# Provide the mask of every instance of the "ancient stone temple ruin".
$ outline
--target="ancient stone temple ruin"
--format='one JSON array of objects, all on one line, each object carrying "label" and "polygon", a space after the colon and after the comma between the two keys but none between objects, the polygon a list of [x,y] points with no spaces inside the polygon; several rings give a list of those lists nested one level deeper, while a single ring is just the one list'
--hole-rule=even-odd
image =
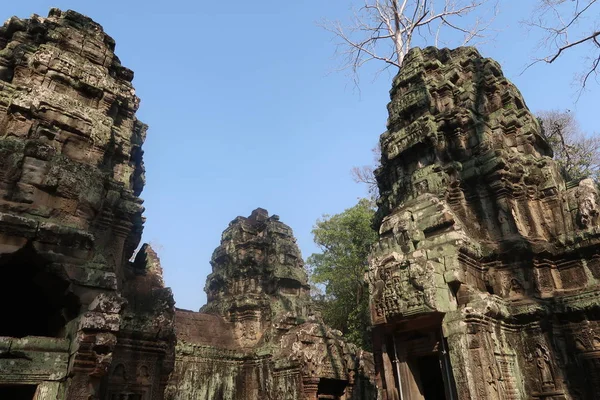
[{"label": "ancient stone temple ruin", "polygon": [[170,290],[164,288],[157,258],[149,246],[144,246],[133,262],[128,261],[140,241],[143,221],[140,193],[144,184],[144,171],[141,146],[146,134],[146,126],[134,117],[139,103],[132,86],[133,72],[122,66],[113,52],[116,43],[95,23],[80,14],[53,9],[47,18],[33,17],[27,21],[12,17],[0,30],[0,267],[2,271],[0,338],[0,399],[160,399],[173,363],[174,334],[173,330],[174,304]]},{"label": "ancient stone temple ruin", "polygon": [[380,239],[373,249],[368,273],[375,357],[344,341],[340,333],[326,326],[311,301],[302,258],[290,228],[260,208],[231,222],[211,260],[213,271],[205,284],[209,302],[198,312],[176,309],[171,291],[164,284],[158,255],[147,244],[138,249],[143,227],[141,192],[144,186],[143,145],[147,127],[134,116],[140,103],[132,86],[133,72],[122,66],[114,53],[115,43],[97,23],[75,12],[52,9],[47,18],[11,19],[0,29],[0,267],[2,272],[0,338],[0,399],[22,400],[312,400],[517,399],[562,400],[598,398],[600,391],[600,220],[597,189],[593,181],[564,182],[538,124],[516,88],[504,78],[499,65],[471,48],[411,50],[393,84],[387,131],[381,137],[382,163],[376,174],[380,191],[377,219]]},{"label": "ancient stone temple ruin", "polygon": [[373,373],[372,356],[341,339],[341,333],[328,328],[314,311],[309,295],[309,288],[301,255],[290,228],[262,209],[257,209],[247,218],[237,217],[223,233],[220,246],[214,251],[211,263],[214,270],[206,282],[207,304],[198,312],[176,310],[177,342],[175,368],[168,385],[165,398],[169,400],[202,399],[246,400],[259,399],[285,400],[350,399],[377,399],[377,393],[370,379]]},{"label": "ancient stone temple ruin", "polygon": [[378,222],[380,240],[373,249],[367,276],[370,287],[377,378],[387,399],[595,399],[600,394],[600,236],[597,187],[590,181],[564,182],[535,118],[530,112],[518,90],[504,77],[497,62],[483,58],[473,48],[411,50],[392,87],[387,131],[381,136],[382,163],[376,174],[380,191]]},{"label": "ancient stone temple ruin", "polygon": [[208,304],[199,312],[176,310],[170,289],[165,288],[157,254],[146,244],[131,258],[140,241],[143,225],[141,192],[144,185],[143,144],[147,127],[134,117],[139,103],[132,86],[133,72],[122,66],[114,53],[115,43],[97,23],[75,12],[53,9],[47,18],[11,19],[0,29],[0,267],[2,271],[0,338],[0,400],[145,400],[176,399],[213,400],[263,399],[267,400],[376,399],[372,356],[343,341],[341,333],[326,327],[311,305],[302,258],[290,228],[259,208],[248,218],[237,217],[224,233],[221,245],[213,254],[213,273],[207,281]]}]

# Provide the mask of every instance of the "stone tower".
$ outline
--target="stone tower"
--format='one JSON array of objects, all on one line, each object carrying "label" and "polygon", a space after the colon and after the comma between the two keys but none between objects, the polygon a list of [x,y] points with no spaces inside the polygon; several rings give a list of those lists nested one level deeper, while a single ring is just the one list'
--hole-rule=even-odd
[{"label": "stone tower", "polygon": [[565,182],[559,172],[535,117],[531,114],[518,90],[504,77],[497,62],[481,57],[474,48],[442,49],[412,49],[392,86],[387,130],[380,138],[382,160],[376,175],[380,191],[378,218],[379,240],[372,252],[368,274],[372,320],[375,330],[376,366],[386,399],[593,399],[600,391],[600,234],[597,189],[592,181]]},{"label": "stone tower", "polygon": [[177,345],[175,369],[170,379],[166,394],[167,400],[199,400],[261,400],[376,399],[377,393],[371,381],[373,374],[372,356],[344,341],[340,332],[327,327],[313,310],[303,261],[291,228],[279,221],[279,217],[259,208],[253,211],[249,217],[236,217],[223,233],[220,246],[214,251],[211,263],[213,270],[206,282],[207,304],[198,312],[176,310]]},{"label": "stone tower", "polygon": [[47,18],[11,19],[0,29],[0,267],[2,271],[0,339],[0,400],[158,400],[167,399],[256,400],[375,399],[372,356],[347,343],[313,312],[302,258],[290,228],[260,208],[247,218],[237,217],[225,231],[212,260],[213,271],[207,281],[208,304],[199,312],[175,310],[172,292],[164,286],[158,255],[146,244],[136,253],[143,227],[141,191],[144,185],[143,144],[147,127],[134,116],[140,103],[132,86],[133,72],[122,66],[114,53],[115,43],[96,22],[76,12],[52,9]]},{"label": "stone tower", "polygon": [[141,148],[147,127],[134,116],[140,102],[132,86],[133,72],[122,66],[114,53],[115,43],[95,22],[75,12],[52,9],[46,19],[35,15],[29,19],[11,18],[0,30],[0,267],[2,275],[0,337],[0,398],[17,400],[160,399],[173,363],[174,336],[173,331],[174,304],[170,290],[164,288],[158,259],[150,247],[144,245],[133,262],[128,261],[139,243],[143,227],[141,192],[144,184],[143,152]]},{"label": "stone tower", "polygon": [[213,269],[206,282],[207,304],[199,311],[223,316],[234,324],[233,336],[240,347],[247,348],[268,342],[273,334],[272,327],[285,328],[307,318],[309,313],[310,301],[308,281],[302,258],[294,237],[291,228],[279,221],[277,216],[269,217],[267,211],[259,208],[253,211],[249,218],[237,217],[223,233],[220,246],[214,251],[211,262]]}]

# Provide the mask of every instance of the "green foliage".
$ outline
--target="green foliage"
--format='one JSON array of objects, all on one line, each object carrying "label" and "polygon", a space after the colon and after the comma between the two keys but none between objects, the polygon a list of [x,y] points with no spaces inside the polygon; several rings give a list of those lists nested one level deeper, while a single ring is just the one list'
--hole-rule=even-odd
[{"label": "green foliage", "polygon": [[370,349],[371,345],[370,332],[370,322],[368,302],[368,287],[363,277],[368,267],[368,257],[371,245],[375,243],[378,237],[371,225],[375,210],[372,201],[362,198],[358,204],[339,214],[331,216],[326,215],[317,222],[313,230],[314,240],[323,252],[312,254],[307,261],[311,274],[312,283],[325,288],[323,293],[314,296],[316,301],[321,305],[323,318],[328,325],[343,332],[348,340],[365,349]]}]

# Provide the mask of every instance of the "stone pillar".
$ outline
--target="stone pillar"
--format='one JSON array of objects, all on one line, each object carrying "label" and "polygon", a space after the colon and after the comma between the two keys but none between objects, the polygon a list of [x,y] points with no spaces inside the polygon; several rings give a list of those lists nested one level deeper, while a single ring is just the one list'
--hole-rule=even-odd
[{"label": "stone pillar", "polygon": [[114,293],[110,294],[100,293],[92,302],[85,313],[80,317],[72,355],[73,363],[71,371],[73,375],[67,393],[67,399],[81,400],[99,399],[100,383],[103,376],[107,373],[112,360],[113,353],[117,340],[116,335],[119,331],[121,320],[120,312],[125,302],[123,298]]},{"label": "stone pillar", "polygon": [[447,338],[448,350],[451,367],[458,399],[476,398],[475,393],[475,388],[471,386],[472,380],[469,370],[468,347],[468,342],[467,338],[466,325],[462,319],[460,313],[447,313],[442,326],[443,336]]},{"label": "stone pillar", "polygon": [[381,350],[382,360],[383,380],[384,378],[387,397],[387,400],[398,400],[399,398],[398,390],[396,386],[396,382],[395,375],[397,373],[395,369],[387,349],[385,342],[385,336],[384,336]]},{"label": "stone pillar", "polygon": [[62,399],[61,391],[61,382],[45,381],[40,383],[37,388],[33,400],[55,400]]},{"label": "stone pillar", "polygon": [[305,400],[318,400],[317,394],[318,392],[318,387],[320,378],[316,377],[303,377],[303,391]]}]

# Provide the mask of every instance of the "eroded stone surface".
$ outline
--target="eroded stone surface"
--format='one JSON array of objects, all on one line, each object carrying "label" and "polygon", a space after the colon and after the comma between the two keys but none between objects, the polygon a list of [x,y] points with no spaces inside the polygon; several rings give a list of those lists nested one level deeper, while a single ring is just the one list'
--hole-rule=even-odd
[{"label": "eroded stone surface", "polygon": [[[590,399],[600,392],[600,357],[599,292],[600,229],[598,225],[598,192],[591,181],[566,182],[561,178],[549,147],[540,134],[540,127],[516,88],[503,75],[497,62],[481,57],[474,48],[444,49],[412,49],[395,80],[389,105],[388,130],[381,136],[382,166],[376,173],[381,195],[378,214],[380,239],[372,251],[368,280],[370,285],[372,320],[376,330],[375,343],[379,379],[386,389],[386,399],[436,397],[467,399]],[[397,376],[401,381],[402,393],[398,392]]]},{"label": "eroded stone surface", "polygon": [[198,313],[179,309],[176,314],[177,347],[175,368],[167,389],[166,399],[287,399],[291,400],[324,398],[339,399],[376,399],[377,393],[371,381],[373,366],[372,356],[345,342],[340,333],[328,328],[312,309],[306,275],[301,255],[290,227],[280,222],[277,216],[269,216],[265,209],[257,209],[247,218],[237,217],[223,233],[220,246],[214,251],[211,263],[214,271],[207,279],[206,288],[208,302]]},{"label": "eroded stone surface", "polygon": [[[114,53],[115,43],[93,20],[74,12],[52,9],[46,19],[35,15],[28,19],[11,18],[0,29],[0,265],[3,281],[0,299],[4,311],[0,328],[0,398],[13,396],[6,384],[39,385],[35,399],[113,399],[125,394],[130,399],[160,399],[173,362],[174,337],[173,332],[174,305],[170,290],[164,289],[157,257],[147,246],[142,249],[133,263],[128,261],[140,240],[143,225],[141,191],[145,182],[141,148],[147,127],[134,116],[139,104],[132,85],[133,72],[120,64]],[[119,381],[121,370],[127,371]]]}]

